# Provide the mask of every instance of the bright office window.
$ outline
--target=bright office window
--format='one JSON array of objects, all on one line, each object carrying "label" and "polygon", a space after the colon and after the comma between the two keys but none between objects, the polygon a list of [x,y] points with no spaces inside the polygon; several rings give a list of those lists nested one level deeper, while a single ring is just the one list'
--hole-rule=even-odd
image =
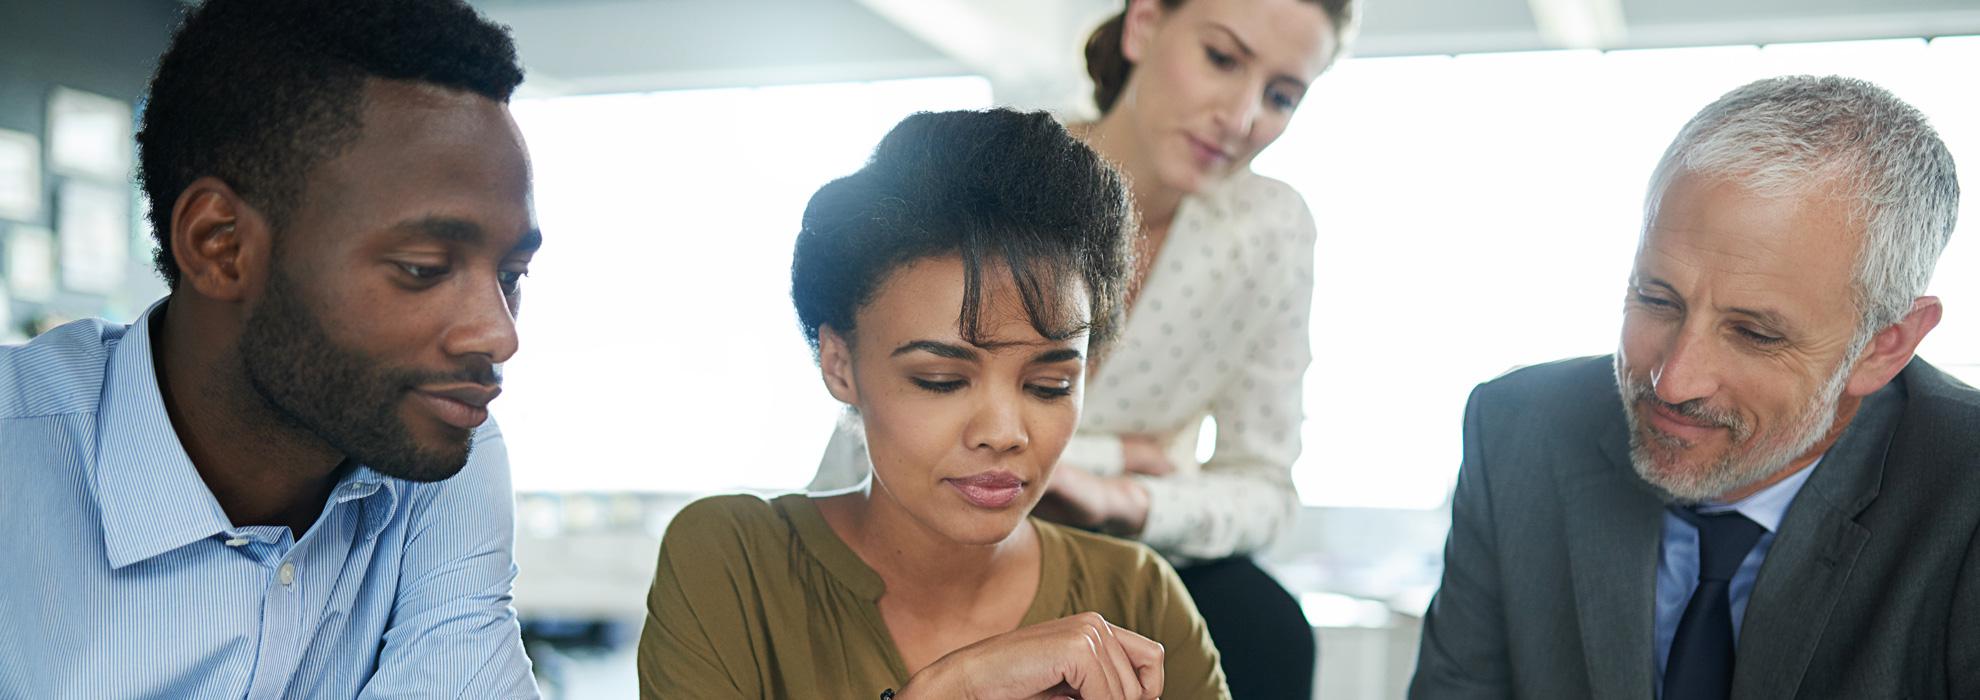
[{"label": "bright office window", "polygon": [[[1434,508],[1445,501],[1460,461],[1462,409],[1471,387],[1516,366],[1614,351],[1624,286],[1640,225],[1645,184],[1661,152],[1691,114],[1728,90],[1755,79],[1784,74],[1845,74],[1882,84],[1927,114],[1966,173],[1980,169],[1980,90],[1974,90],[1973,66],[1980,65],[1980,38],[1964,38],[1607,52],[1560,52],[1348,60],[1320,80],[1283,139],[1257,161],[1257,171],[1289,181],[1309,199],[1319,227],[1312,367],[1306,379],[1305,451],[1294,471],[1303,499],[1311,505]],[[1962,227],[1943,256],[1931,292],[1944,299],[1947,316],[1921,349],[1921,356],[1973,383],[1980,383],[1980,257],[1973,187],[1969,186]]]},{"label": "bright office window", "polygon": [[[1321,79],[1284,138],[1256,162],[1256,170],[1294,184],[1311,203],[1320,231],[1304,454],[1294,469],[1303,499],[1312,506],[1435,508],[1446,499],[1460,458],[1462,407],[1471,387],[1516,366],[1614,350],[1624,281],[1640,224],[1643,189],[1656,160],[1683,122],[1718,95],[1755,78],[1800,73],[1854,75],[1885,85],[1929,115],[1961,165],[1980,163],[1980,93],[1971,89],[1970,66],[1980,65],[1980,38],[1939,39],[1607,52],[1557,52],[1348,60]],[[986,106],[991,89],[978,77],[518,101],[514,108],[535,159],[538,209],[548,241],[524,287],[523,351],[509,367],[510,392],[501,409],[519,490],[621,490],[699,492],[743,487],[793,489],[807,483],[839,409],[821,387],[787,301],[789,251],[803,205],[818,185],[856,169],[887,128],[912,111]],[[1948,313],[1920,354],[1972,383],[1980,383],[1980,277],[1980,242],[1956,233],[1932,286]]]},{"label": "bright office window", "polygon": [[516,101],[513,110],[532,152],[538,216],[547,241],[523,286],[522,350],[507,368],[507,393],[497,409],[511,454],[515,488],[526,491],[664,491],[693,493],[742,487],[798,489],[810,479],[840,410],[824,390],[788,300],[790,255],[804,206],[819,185],[857,170],[886,131],[913,111],[987,107],[991,88],[982,78],[962,77],[845,84],[691,91]]}]

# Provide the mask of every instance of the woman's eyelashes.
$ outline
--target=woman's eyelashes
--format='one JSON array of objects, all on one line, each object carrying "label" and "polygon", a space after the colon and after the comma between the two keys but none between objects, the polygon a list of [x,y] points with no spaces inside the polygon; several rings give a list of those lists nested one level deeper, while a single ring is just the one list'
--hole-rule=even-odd
[{"label": "woman's eyelashes", "polygon": [[1206,59],[1211,65],[1219,70],[1229,71],[1239,67],[1239,63],[1235,55],[1221,50],[1213,46],[1206,45],[1204,48]]},{"label": "woman's eyelashes", "polygon": [[[1073,380],[1060,378],[1039,380],[1026,383],[1024,387],[1027,392],[1038,398],[1050,401],[1069,397],[1073,390]],[[968,381],[964,379],[935,379],[920,377],[910,377],[910,382],[920,389],[935,394],[950,394],[968,387]]]},{"label": "woman's eyelashes", "polygon": [[910,381],[920,388],[933,393],[942,394],[952,393],[961,389],[966,385],[965,381],[960,379],[948,380],[934,380],[911,376]]},{"label": "woman's eyelashes", "polygon": [[1278,87],[1267,88],[1266,95],[1266,101],[1269,106],[1281,112],[1292,112],[1299,106],[1300,96],[1292,92]]},{"label": "woman's eyelashes", "polygon": [[1069,397],[1072,392],[1072,383],[1069,381],[1028,384],[1027,389],[1036,396],[1049,401]]}]

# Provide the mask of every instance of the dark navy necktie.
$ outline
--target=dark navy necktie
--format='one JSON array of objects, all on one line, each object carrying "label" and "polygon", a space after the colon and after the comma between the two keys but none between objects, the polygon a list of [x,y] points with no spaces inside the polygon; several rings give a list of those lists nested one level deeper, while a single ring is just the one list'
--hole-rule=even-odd
[{"label": "dark navy necktie", "polygon": [[1680,517],[1695,525],[1699,532],[1699,568],[1698,585],[1683,613],[1670,649],[1664,676],[1663,700],[1723,700],[1729,697],[1734,668],[1735,647],[1729,589],[1731,579],[1763,533],[1763,527],[1735,512],[1705,514],[1682,508],[1672,508]]}]

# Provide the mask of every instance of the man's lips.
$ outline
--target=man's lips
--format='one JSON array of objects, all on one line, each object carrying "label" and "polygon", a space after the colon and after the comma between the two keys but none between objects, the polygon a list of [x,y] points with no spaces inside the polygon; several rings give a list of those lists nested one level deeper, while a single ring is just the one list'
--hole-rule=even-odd
[{"label": "man's lips", "polygon": [[455,384],[415,388],[413,393],[437,418],[457,428],[471,430],[486,421],[488,416],[486,406],[502,392],[499,386],[475,384]]},{"label": "man's lips", "polygon": [[1647,415],[1654,429],[1671,436],[1688,441],[1704,438],[1726,427],[1716,423],[1685,416],[1659,401],[1644,401],[1648,408]]}]

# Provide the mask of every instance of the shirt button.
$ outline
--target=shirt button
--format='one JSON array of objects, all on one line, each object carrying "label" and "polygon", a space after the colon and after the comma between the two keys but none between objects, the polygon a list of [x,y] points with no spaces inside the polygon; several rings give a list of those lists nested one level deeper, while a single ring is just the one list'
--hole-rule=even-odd
[{"label": "shirt button", "polygon": [[278,575],[278,579],[283,586],[291,586],[295,578],[295,567],[293,563],[285,563],[279,568]]},{"label": "shirt button", "polygon": [[230,547],[239,547],[248,544],[250,540],[243,537],[235,537],[225,541],[225,544]]}]

